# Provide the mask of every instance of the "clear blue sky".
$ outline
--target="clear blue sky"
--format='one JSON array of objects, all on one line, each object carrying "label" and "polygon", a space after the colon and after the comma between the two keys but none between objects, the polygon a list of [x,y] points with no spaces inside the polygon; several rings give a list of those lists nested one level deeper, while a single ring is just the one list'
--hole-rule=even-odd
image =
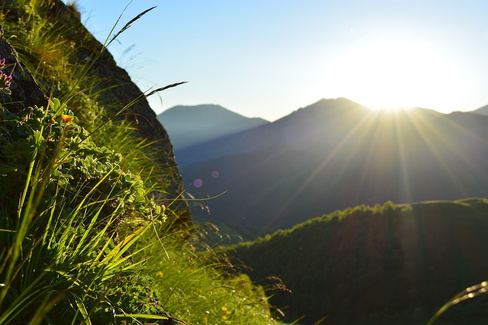
[{"label": "clear blue sky", "polygon": [[[262,117],[272,121],[323,98],[345,97],[371,108],[420,106],[446,112],[457,110],[472,110],[488,104],[488,0],[422,0],[343,0],[339,1],[315,0],[133,0],[122,17],[119,28],[139,13],[152,6],[159,6],[138,21],[109,48],[120,66],[126,69],[142,90],[182,81],[190,82],[162,93],[162,104],[157,96],[150,100],[152,108],[159,113],[175,105],[218,104],[248,117]],[[82,14],[82,22],[102,42],[129,1],[119,0],[77,0]]]}]

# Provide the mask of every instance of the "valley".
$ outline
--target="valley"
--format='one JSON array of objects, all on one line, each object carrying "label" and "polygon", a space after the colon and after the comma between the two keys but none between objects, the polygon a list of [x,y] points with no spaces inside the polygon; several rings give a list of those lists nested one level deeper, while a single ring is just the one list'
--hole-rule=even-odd
[{"label": "valley", "polygon": [[311,218],[361,204],[373,205],[391,200],[396,203],[408,203],[429,200],[452,200],[470,197],[483,197],[488,195],[488,171],[485,166],[488,155],[488,116],[475,113],[462,113],[442,114],[431,110],[419,108],[396,111],[373,111],[346,99],[322,100],[277,121],[181,149],[175,146],[175,153],[187,191],[197,198],[218,197],[204,202],[208,207],[210,215],[200,208],[200,201],[194,209],[195,216],[212,221],[272,229],[286,229]]}]

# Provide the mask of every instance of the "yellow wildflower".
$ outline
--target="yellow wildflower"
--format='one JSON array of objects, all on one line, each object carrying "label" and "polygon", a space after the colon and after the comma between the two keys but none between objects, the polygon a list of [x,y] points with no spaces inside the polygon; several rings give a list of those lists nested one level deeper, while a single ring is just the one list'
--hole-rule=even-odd
[{"label": "yellow wildflower", "polygon": [[227,307],[223,306],[222,309],[222,311],[227,311]]},{"label": "yellow wildflower", "polygon": [[61,120],[66,124],[70,124],[74,120],[74,116],[62,114],[61,116]]}]

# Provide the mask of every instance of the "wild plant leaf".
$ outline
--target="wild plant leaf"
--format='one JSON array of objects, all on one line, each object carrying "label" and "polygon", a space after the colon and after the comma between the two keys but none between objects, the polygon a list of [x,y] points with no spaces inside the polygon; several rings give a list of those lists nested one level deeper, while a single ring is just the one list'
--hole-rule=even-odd
[{"label": "wild plant leaf", "polygon": [[146,226],[145,228],[141,228],[137,230],[133,233],[124,238],[124,240],[118,244],[117,244],[115,248],[111,250],[109,254],[100,262],[104,263],[110,263],[112,259],[116,259],[118,258],[125,252],[135,243],[135,239],[139,238],[142,233],[148,228]]},{"label": "wild plant leaf", "polygon": [[60,100],[57,98],[52,98],[49,102],[50,109],[51,108],[54,112],[54,116],[58,116],[62,113],[61,112],[65,110],[67,106],[66,103],[61,104]]},{"label": "wild plant leaf", "polygon": [[[82,324],[92,325],[88,312],[84,304],[82,299],[77,295],[75,293],[71,292],[71,294],[74,298],[76,306],[77,306],[78,310],[82,316],[83,320],[83,322]],[[73,319],[73,323],[75,320],[77,319]]]},{"label": "wild plant leaf", "polygon": [[140,314],[117,314],[114,316],[121,318],[137,318],[148,319],[161,320],[165,320],[169,319],[169,317],[158,315]]}]

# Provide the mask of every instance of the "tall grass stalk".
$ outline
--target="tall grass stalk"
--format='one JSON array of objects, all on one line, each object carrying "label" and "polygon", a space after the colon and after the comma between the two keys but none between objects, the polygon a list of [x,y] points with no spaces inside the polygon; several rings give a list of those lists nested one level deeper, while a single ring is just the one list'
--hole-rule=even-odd
[{"label": "tall grass stalk", "polygon": [[488,294],[488,281],[485,281],[479,284],[471,286],[460,292],[452,298],[437,311],[427,324],[428,325],[433,325],[436,320],[446,311],[453,306],[463,301],[475,298],[479,296]]}]

